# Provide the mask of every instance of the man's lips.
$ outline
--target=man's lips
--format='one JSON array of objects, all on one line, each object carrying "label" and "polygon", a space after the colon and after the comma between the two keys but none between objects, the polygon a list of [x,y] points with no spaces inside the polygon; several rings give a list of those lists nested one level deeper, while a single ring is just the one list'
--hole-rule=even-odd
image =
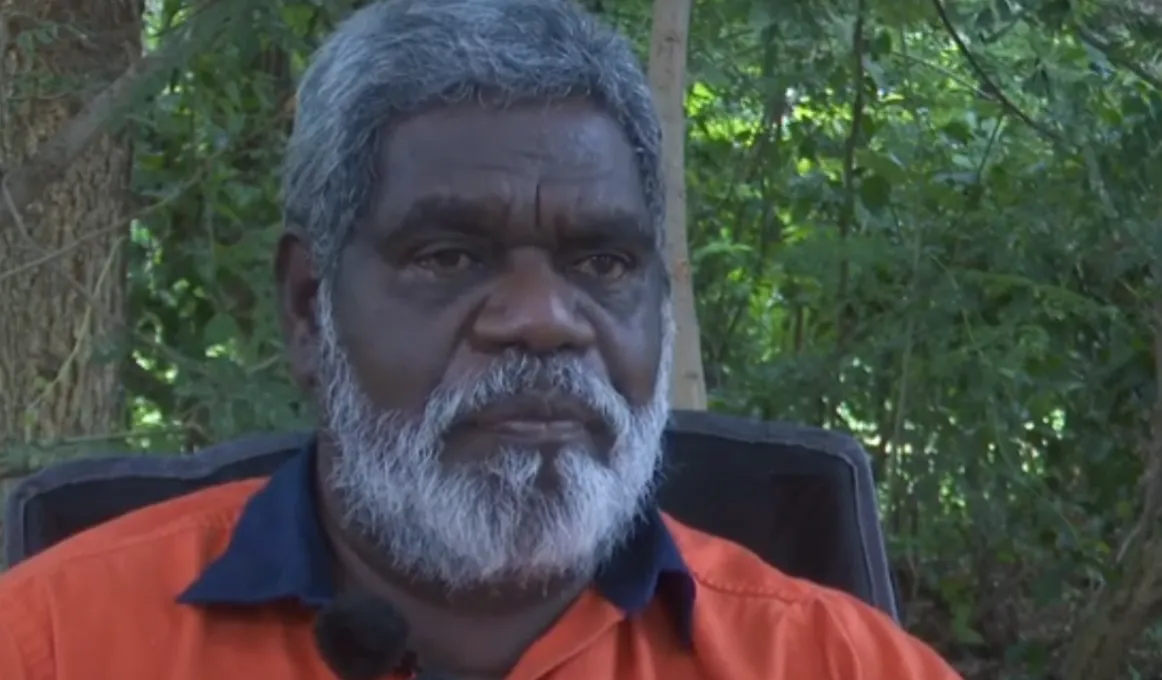
[{"label": "man's lips", "polygon": [[547,440],[572,439],[582,435],[585,431],[584,425],[577,421],[546,421],[524,420],[510,420],[493,423],[483,426],[483,430],[511,439]]},{"label": "man's lips", "polygon": [[504,436],[523,439],[551,440],[577,437],[599,421],[595,414],[576,400],[554,395],[525,394],[492,404],[473,413],[464,419],[461,424],[476,429],[488,431]]}]

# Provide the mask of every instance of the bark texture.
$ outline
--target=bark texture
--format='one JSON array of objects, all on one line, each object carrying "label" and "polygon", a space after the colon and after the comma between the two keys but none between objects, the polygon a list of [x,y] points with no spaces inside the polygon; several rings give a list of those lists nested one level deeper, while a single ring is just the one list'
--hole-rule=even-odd
[{"label": "bark texture", "polygon": [[[118,377],[125,290],[124,249],[129,234],[131,149],[126,137],[105,135],[94,142],[65,169],[60,179],[42,187],[34,201],[17,209],[7,182],[0,186],[0,200],[15,217],[0,227],[0,447],[98,436],[121,428],[122,410]],[[0,168],[10,172],[28,161],[93,97],[118,77],[141,55],[141,0],[0,0]]]}]

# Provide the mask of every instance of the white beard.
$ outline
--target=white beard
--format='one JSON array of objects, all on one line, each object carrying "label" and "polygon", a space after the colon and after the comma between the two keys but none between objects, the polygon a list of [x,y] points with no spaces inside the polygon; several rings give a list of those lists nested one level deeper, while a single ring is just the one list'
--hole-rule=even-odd
[{"label": "white beard", "polygon": [[[501,582],[530,586],[554,579],[591,574],[628,535],[650,497],[661,458],[661,439],[668,415],[668,389],[672,352],[673,325],[668,302],[663,312],[663,340],[653,397],[645,406],[633,409],[619,393],[570,356],[540,358],[512,353],[502,356],[481,375],[466,376],[458,383],[441,385],[429,396],[422,415],[381,411],[371,403],[357,380],[335,328],[330,287],[324,284],[319,291],[318,320],[320,331],[320,399],[327,427],[338,449],[327,483],[339,501],[345,525],[372,542],[392,567],[423,581],[440,584],[450,592]],[[593,451],[566,449],[547,457],[533,448],[511,447],[476,461],[447,463],[442,460],[445,433],[454,421],[492,403],[545,384],[583,402],[604,420],[615,440],[607,456],[595,456]],[[544,465],[551,464],[555,484],[538,484]]]}]

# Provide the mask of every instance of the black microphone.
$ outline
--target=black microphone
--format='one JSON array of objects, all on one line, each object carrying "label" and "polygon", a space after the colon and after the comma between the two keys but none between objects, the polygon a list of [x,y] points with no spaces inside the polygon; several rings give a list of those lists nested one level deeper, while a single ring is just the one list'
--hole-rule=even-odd
[{"label": "black microphone", "polygon": [[391,605],[381,600],[362,594],[345,594],[338,597],[317,615],[314,626],[316,644],[326,664],[340,680],[376,680],[388,676],[401,666],[408,655],[407,648],[409,628],[405,618]]}]

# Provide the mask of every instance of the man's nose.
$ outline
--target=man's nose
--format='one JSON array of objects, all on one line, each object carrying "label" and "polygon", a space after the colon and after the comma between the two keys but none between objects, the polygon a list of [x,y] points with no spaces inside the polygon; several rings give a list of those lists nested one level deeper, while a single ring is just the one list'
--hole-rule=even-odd
[{"label": "man's nose", "polygon": [[511,254],[508,265],[491,288],[489,297],[476,319],[473,330],[475,338],[485,351],[500,351],[514,347],[533,354],[549,354],[560,351],[582,351],[595,342],[595,329],[579,308],[579,291],[555,269],[549,255],[538,250],[529,249]]}]

